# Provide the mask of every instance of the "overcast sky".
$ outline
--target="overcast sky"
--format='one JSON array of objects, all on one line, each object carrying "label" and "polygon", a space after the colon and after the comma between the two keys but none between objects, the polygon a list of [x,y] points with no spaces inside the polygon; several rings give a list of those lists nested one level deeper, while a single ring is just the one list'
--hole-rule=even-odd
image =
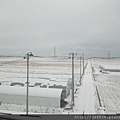
[{"label": "overcast sky", "polygon": [[101,55],[101,53],[106,55],[108,51],[111,51],[111,56],[113,55],[120,56],[120,0],[0,0],[0,54],[7,54],[11,55],[18,54],[24,54],[27,52],[31,51],[35,54],[43,55],[49,55],[49,54],[53,55],[53,51],[54,45],[56,48],[56,53],[61,54],[73,51],[77,51],[81,53],[85,53],[87,55],[93,55],[91,54]]}]

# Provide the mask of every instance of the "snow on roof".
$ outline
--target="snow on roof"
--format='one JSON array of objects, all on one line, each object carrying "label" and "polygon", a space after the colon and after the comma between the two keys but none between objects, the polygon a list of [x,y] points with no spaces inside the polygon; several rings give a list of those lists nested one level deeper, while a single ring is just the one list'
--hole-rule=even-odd
[{"label": "snow on roof", "polygon": [[[43,88],[29,87],[29,96],[43,97],[52,98],[60,98],[61,97],[62,89],[57,89]],[[0,94],[4,94],[19,95],[26,95],[27,91],[27,88],[25,87],[11,86],[0,86]]]}]

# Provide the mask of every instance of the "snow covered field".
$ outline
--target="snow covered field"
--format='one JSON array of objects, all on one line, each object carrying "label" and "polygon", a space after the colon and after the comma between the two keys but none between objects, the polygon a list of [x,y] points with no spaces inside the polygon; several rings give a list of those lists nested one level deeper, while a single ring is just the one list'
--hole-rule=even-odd
[{"label": "snow covered field", "polygon": [[[42,82],[46,83],[54,81],[55,82],[67,82],[71,77],[71,60],[57,60],[41,58],[31,58],[30,61],[30,84],[35,84],[35,82]],[[6,85],[7,84],[10,84],[8,83],[14,81],[18,82],[17,81],[24,83],[26,82],[26,75],[27,77],[26,70],[26,60],[22,59],[22,58],[18,60],[15,61],[13,58],[5,59],[7,58],[1,59],[0,60],[0,66],[1,64],[0,71],[0,81],[3,82],[7,81]],[[79,69],[78,71],[79,65],[79,61],[75,61],[75,75],[76,77],[79,73]],[[14,62],[9,62],[9,61],[13,61]]]},{"label": "snow covered field", "polygon": [[[92,59],[93,73],[94,81],[96,86],[97,86],[101,99],[102,103],[105,108],[105,113],[120,113],[120,91],[119,93],[120,89],[120,72],[112,72],[104,73],[100,72],[100,66],[102,66],[108,69],[120,69],[120,59]],[[97,101],[97,106],[99,106],[99,104]]]},{"label": "snow covered field", "polygon": [[[75,60],[75,91],[76,91],[74,95],[75,97],[75,101],[74,105],[73,110],[69,109],[71,104],[71,92],[70,95],[65,100],[69,103],[64,107],[66,108],[54,108],[38,106],[29,106],[29,113],[33,113],[38,114],[36,113],[45,114],[78,114],[87,113],[91,114],[96,113],[101,113],[99,107],[104,108],[106,109],[101,112],[108,113],[120,113],[120,92],[119,94],[120,88],[120,72],[112,72],[104,73],[100,72],[101,68],[100,66],[101,66],[107,69],[119,69],[120,65],[119,59],[93,59],[89,60],[84,61],[87,66],[86,65],[85,73],[82,77],[82,85],[78,86],[77,84],[80,79],[80,66],[79,60]],[[41,83],[45,85],[51,84],[52,85],[56,84],[61,85],[66,85],[67,81],[72,79],[71,78],[72,70],[71,59],[65,59],[59,60],[61,59],[41,58],[30,58],[30,79],[29,77],[30,84],[28,85],[34,86],[36,82],[37,83]],[[9,86],[13,82],[19,82],[25,84],[27,79],[26,80],[27,75],[26,64],[27,61],[21,58],[0,58],[0,84],[3,86]],[[6,111],[12,113],[25,113],[26,107],[25,105],[17,105],[13,104],[1,103],[0,107],[0,111],[2,112]],[[98,90],[99,96],[100,98],[100,102],[99,100],[97,92],[97,88]]]},{"label": "snow covered field", "polygon": [[[40,83],[46,85],[50,84],[51,85],[57,84],[58,85],[66,85],[69,79],[70,81],[72,77],[72,75],[71,77],[72,71],[71,59],[64,59],[62,60],[50,58],[30,58],[29,64],[30,68],[29,72],[30,72],[29,76],[29,80],[30,84],[28,85],[34,86],[36,82],[37,83]],[[0,84],[3,86],[11,86],[9,85],[13,82],[17,82],[25,84],[27,80],[27,62],[25,59],[21,58],[0,58]],[[41,110],[40,107],[29,106],[30,110],[29,112],[38,113],[58,113],[58,114],[62,112],[64,108],[58,108],[60,109],[52,108],[46,108],[41,106]],[[1,102],[0,109],[1,110],[16,111],[21,112],[25,112],[25,106],[21,105],[7,104],[4,103],[3,105]],[[75,60],[75,86],[79,80],[80,66],[80,62],[79,60]],[[70,101],[70,97],[68,97],[69,102]],[[86,60],[85,63],[86,65]],[[56,111],[58,112],[55,112]]]}]

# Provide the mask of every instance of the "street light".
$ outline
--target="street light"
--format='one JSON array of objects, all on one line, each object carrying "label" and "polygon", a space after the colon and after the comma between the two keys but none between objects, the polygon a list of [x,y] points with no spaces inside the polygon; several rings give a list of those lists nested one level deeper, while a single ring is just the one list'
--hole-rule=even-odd
[{"label": "street light", "polygon": [[25,57],[22,59],[27,59],[27,90],[26,103],[26,115],[28,115],[28,100],[29,88],[28,90],[29,86],[28,87],[29,83],[29,60],[30,56],[33,56],[32,52],[28,52],[30,53],[27,53]]}]

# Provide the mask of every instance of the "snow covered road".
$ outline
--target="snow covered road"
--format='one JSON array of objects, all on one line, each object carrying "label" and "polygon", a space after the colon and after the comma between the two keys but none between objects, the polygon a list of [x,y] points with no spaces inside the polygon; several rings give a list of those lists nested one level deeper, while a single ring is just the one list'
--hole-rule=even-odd
[{"label": "snow covered road", "polygon": [[82,112],[90,114],[93,113],[95,113],[94,108],[94,100],[95,102],[94,89],[92,75],[92,70],[91,65],[89,60],[88,63],[86,70],[85,69],[85,73],[84,76],[82,82],[83,80],[82,84],[79,89],[76,95],[74,96],[76,96],[75,99],[75,105],[74,107],[75,113],[84,113]]}]

